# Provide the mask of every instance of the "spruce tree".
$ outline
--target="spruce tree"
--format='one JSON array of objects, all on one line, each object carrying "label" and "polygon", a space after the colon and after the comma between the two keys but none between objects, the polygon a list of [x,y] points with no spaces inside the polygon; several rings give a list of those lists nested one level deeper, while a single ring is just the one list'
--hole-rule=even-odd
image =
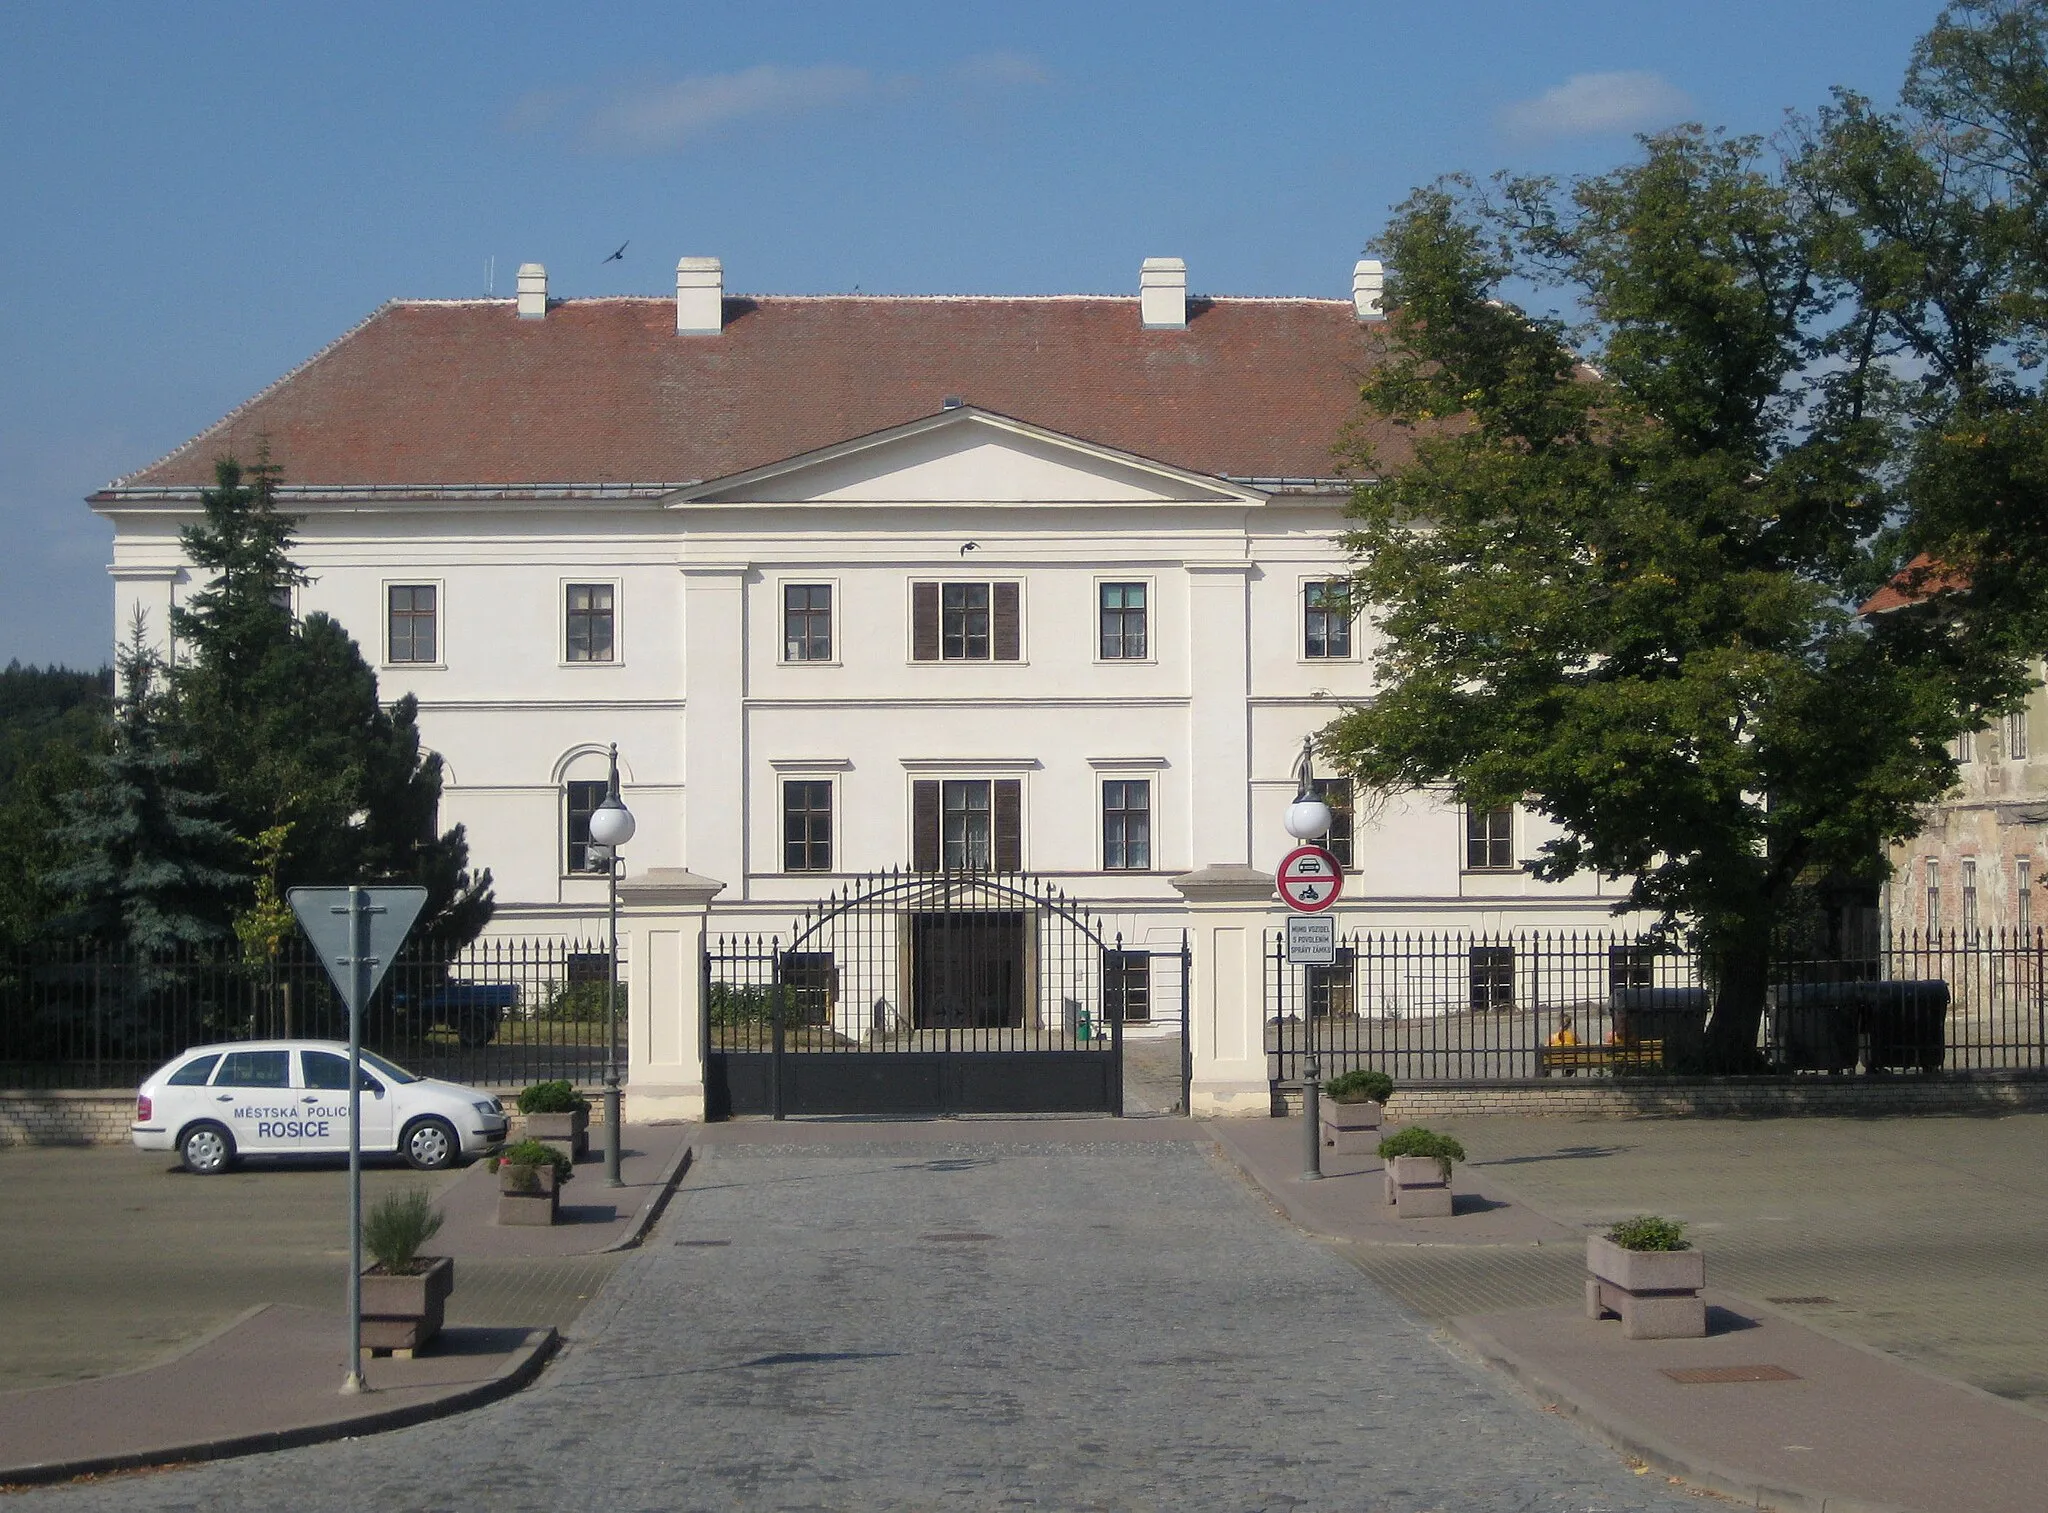
[{"label": "spruce tree", "polygon": [[245,470],[231,458],[216,463],[216,485],[202,495],[203,519],[181,533],[186,554],[210,579],[173,618],[182,656],[170,675],[178,727],[206,757],[232,825],[249,842],[283,829],[273,860],[276,886],[417,881],[430,893],[414,938],[451,953],[479,935],[494,909],[489,871],[471,875],[463,826],[436,833],[442,771],[439,757],[421,751],[416,703],[409,695],[388,709],[380,701],[376,675],[342,625],[323,613],[293,618],[291,591],[308,580],[290,557],[296,521],[277,508],[278,470],[266,461]]},{"label": "spruce tree", "polygon": [[49,884],[72,903],[58,925],[67,933],[117,947],[137,964],[157,962],[224,937],[246,877],[238,864],[243,847],[231,828],[213,815],[219,799],[201,787],[197,757],[165,741],[159,724],[158,663],[147,642],[140,610],[118,658],[119,685],[108,750],[92,759],[90,782],[61,800],[65,819],[53,836],[65,860],[50,872]]}]

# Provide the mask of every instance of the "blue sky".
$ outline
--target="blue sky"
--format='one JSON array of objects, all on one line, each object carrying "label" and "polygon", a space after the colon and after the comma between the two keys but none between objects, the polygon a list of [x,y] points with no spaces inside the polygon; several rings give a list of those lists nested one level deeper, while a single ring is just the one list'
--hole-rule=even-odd
[{"label": "blue sky", "polygon": [[1683,118],[1765,133],[1842,83],[1890,100],[1933,0],[1353,3],[669,4],[97,4],[14,0],[0,12],[0,480],[0,661],[104,661],[113,638],[107,532],[81,501],[97,485],[158,458],[392,297],[480,295],[493,257],[501,296],[521,260],[546,262],[554,294],[667,293],[679,254],[720,255],[734,292],[1130,292],[1143,256],[1182,255],[1197,293],[1348,295],[1350,265],[1407,189],[1449,170],[1597,171],[1627,156],[1633,132]]}]

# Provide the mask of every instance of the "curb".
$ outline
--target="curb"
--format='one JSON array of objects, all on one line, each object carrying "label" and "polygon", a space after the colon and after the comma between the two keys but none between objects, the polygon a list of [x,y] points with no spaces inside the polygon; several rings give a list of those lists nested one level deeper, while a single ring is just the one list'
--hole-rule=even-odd
[{"label": "curb", "polygon": [[530,1383],[559,1347],[560,1335],[551,1326],[530,1330],[524,1342],[494,1377],[443,1397],[353,1417],[283,1429],[228,1436],[190,1444],[0,1468],[0,1489],[63,1482],[91,1475],[219,1459],[289,1449],[407,1427],[478,1407],[508,1396]]},{"label": "curb", "polygon": [[1802,1486],[1763,1484],[1749,1474],[1678,1449],[1634,1420],[1581,1400],[1567,1387],[1507,1348],[1467,1316],[1449,1320],[1449,1333],[1477,1353],[1483,1363],[1500,1371],[1531,1396],[1592,1431],[1619,1452],[1663,1472],[1752,1508],[1781,1510],[1785,1513],[1926,1513],[1900,1505],[1834,1494]]},{"label": "curb", "polygon": [[604,1254],[623,1251],[637,1247],[661,1215],[680,1180],[687,1173],[694,1161],[694,1145],[686,1139],[668,1165],[656,1179],[656,1191],[643,1206],[638,1220],[621,1239],[595,1253]]}]

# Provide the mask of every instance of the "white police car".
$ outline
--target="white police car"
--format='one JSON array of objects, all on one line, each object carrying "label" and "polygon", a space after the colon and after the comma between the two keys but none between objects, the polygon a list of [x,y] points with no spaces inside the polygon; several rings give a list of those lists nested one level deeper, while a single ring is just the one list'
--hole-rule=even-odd
[{"label": "white police car", "polygon": [[[178,1151],[187,1170],[204,1175],[225,1171],[240,1157],[346,1153],[348,1146],[348,1056],[346,1043],[319,1041],[254,1041],[193,1047],[158,1070],[139,1089],[131,1137],[138,1150]],[[464,1156],[480,1155],[504,1138],[508,1121],[499,1100],[481,1090],[418,1076],[367,1050],[363,1052],[362,1145],[364,1152],[397,1152],[419,1170],[441,1170]]]}]

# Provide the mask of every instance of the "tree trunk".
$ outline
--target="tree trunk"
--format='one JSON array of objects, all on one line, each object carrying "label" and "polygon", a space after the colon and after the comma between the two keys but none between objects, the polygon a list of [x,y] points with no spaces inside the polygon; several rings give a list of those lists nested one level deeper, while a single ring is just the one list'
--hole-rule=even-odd
[{"label": "tree trunk", "polygon": [[1757,1042],[1769,983],[1771,932],[1768,921],[1740,926],[1729,933],[1721,949],[1714,953],[1718,987],[1705,1036],[1705,1071],[1718,1074],[1752,1073],[1764,1069]]}]

